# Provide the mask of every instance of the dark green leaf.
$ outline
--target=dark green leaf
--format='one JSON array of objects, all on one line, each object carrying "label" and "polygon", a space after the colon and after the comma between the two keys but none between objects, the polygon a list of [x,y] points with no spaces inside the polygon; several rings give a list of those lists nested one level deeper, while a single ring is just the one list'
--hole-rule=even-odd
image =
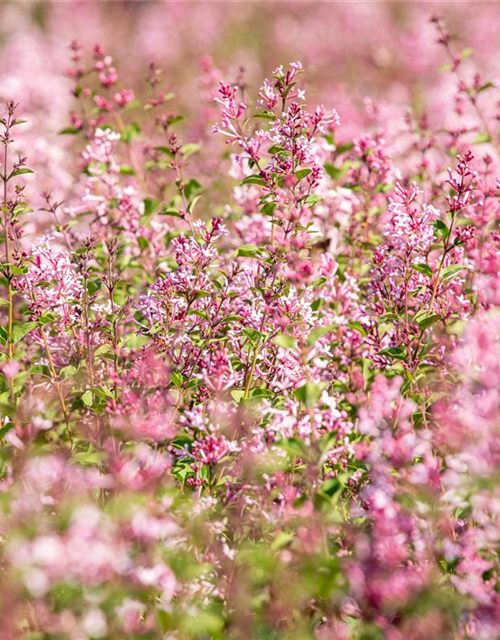
[{"label": "dark green leaf", "polygon": [[404,359],[405,355],[405,353],[403,349],[399,347],[387,347],[389,348],[382,349],[379,353],[379,355],[389,356],[396,359]]}]

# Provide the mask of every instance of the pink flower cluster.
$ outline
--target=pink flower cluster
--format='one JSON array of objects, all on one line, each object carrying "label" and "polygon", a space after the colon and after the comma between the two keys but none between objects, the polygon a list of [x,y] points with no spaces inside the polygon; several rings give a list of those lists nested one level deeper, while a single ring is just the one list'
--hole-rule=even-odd
[{"label": "pink flower cluster", "polygon": [[[182,115],[183,96],[175,97],[156,62],[144,67],[141,81],[104,48],[71,42],[66,124],[55,146],[65,159],[65,180],[49,179],[40,167],[45,156],[34,151],[34,171],[22,149],[32,146],[22,105],[10,100],[0,121],[1,170],[0,357],[0,635],[7,640],[241,640],[258,639],[489,640],[500,636],[500,150],[497,85],[481,78],[469,50],[457,51],[442,17],[432,16],[427,44],[447,61],[441,81],[447,105],[425,113],[417,99],[404,113],[389,89],[386,102],[366,99],[358,109],[342,109],[342,97],[308,85],[320,104],[306,100],[302,63],[279,66],[260,84],[251,68],[223,73],[208,56],[203,57],[199,99],[190,84],[192,108]],[[319,35],[308,39],[312,57],[325,53],[314,8],[302,10]],[[381,70],[390,62],[391,50],[375,49],[370,55]],[[157,37],[148,7],[136,11]],[[429,105],[440,94],[429,89]],[[175,11],[161,3],[154,11]]]}]

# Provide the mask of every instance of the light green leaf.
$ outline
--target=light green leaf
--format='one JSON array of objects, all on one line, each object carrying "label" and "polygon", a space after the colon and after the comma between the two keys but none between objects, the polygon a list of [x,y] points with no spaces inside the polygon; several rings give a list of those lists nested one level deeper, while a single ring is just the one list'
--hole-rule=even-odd
[{"label": "light green leaf", "polygon": [[295,397],[300,401],[304,403],[307,407],[311,407],[315,405],[321,396],[322,390],[320,386],[316,384],[312,383],[308,381],[304,385],[300,387],[295,390]]},{"label": "light green leaf", "polygon": [[18,342],[39,325],[35,322],[29,322],[14,326],[10,338],[10,342],[14,344]]},{"label": "light green leaf", "polygon": [[186,158],[187,158],[192,155],[199,151],[201,149],[201,145],[199,144],[194,143],[190,143],[182,146],[180,149],[181,154]]},{"label": "light green leaf", "polygon": [[82,394],[81,399],[86,406],[91,407],[93,404],[93,396],[92,391],[88,390]]},{"label": "light green leaf", "polygon": [[292,336],[284,334],[278,334],[274,339],[273,343],[280,347],[287,349],[295,349],[297,345],[295,340]]}]

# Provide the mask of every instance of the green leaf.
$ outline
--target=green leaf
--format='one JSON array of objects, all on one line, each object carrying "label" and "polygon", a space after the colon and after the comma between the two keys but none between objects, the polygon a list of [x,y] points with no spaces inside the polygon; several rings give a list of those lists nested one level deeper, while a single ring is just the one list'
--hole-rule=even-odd
[{"label": "green leaf", "polygon": [[164,207],[160,210],[159,215],[166,216],[170,216],[182,218],[181,214],[179,210],[173,207]]},{"label": "green leaf", "polygon": [[82,394],[81,399],[84,404],[90,408],[93,404],[93,396],[92,391],[88,390]]},{"label": "green leaf", "polygon": [[188,212],[191,213],[192,213],[195,207],[198,202],[202,197],[202,195],[196,195],[191,201],[188,206]]},{"label": "green leaf", "polygon": [[173,155],[170,148],[166,146],[156,146],[155,145],[154,150],[159,151],[168,155],[171,156]]},{"label": "green leaf", "polygon": [[271,390],[264,387],[257,387],[253,389],[252,389],[250,393],[250,396],[253,400],[253,398],[263,398],[267,397],[268,398],[273,396],[273,392]]},{"label": "green leaf", "polygon": [[144,250],[148,248],[149,244],[149,243],[148,239],[142,236],[138,236],[137,239],[140,248]]},{"label": "green leaf", "polygon": [[252,344],[258,344],[263,337],[263,334],[255,329],[254,329],[250,327],[247,327],[243,329],[244,336],[245,334],[249,339]]},{"label": "green leaf", "polygon": [[100,388],[96,387],[95,386],[92,390],[95,395],[103,400],[113,397],[113,394],[111,390],[105,387]]},{"label": "green leaf", "polygon": [[277,346],[287,349],[295,349],[297,345],[295,338],[289,335],[283,334],[278,334],[273,341]]},{"label": "green leaf", "polygon": [[203,190],[202,186],[196,179],[192,178],[187,183],[184,188],[185,196],[190,200],[198,193]]},{"label": "green leaf", "polygon": [[238,404],[239,404],[245,394],[244,390],[241,389],[231,390],[231,395],[234,401]]},{"label": "green leaf", "polygon": [[47,312],[38,318],[38,323],[39,325],[43,325],[48,324],[55,321],[58,318],[53,313]]},{"label": "green leaf", "polygon": [[72,458],[76,463],[77,461],[80,465],[87,466],[92,466],[100,464],[104,458],[104,453],[100,451],[89,451],[87,452],[79,452],[73,455]]},{"label": "green leaf", "polygon": [[443,269],[441,275],[443,279],[448,279],[453,277],[466,268],[464,265],[459,265],[455,264],[447,267]]},{"label": "green leaf", "polygon": [[449,234],[449,229],[448,227],[443,221],[439,220],[435,220],[433,224],[434,228],[434,232],[436,237],[442,237],[445,241]]},{"label": "green leaf", "polygon": [[36,364],[31,366],[29,370],[32,375],[40,375],[48,377],[52,376],[49,368],[48,365]]},{"label": "green leaf", "polygon": [[272,155],[279,154],[284,154],[291,155],[291,153],[283,147],[279,145],[275,144],[276,145],[272,145],[268,150],[268,153]]},{"label": "green leaf", "polygon": [[300,457],[305,456],[306,453],[304,449],[304,445],[303,441],[296,437],[289,438],[284,438],[279,442],[279,446],[288,453],[292,456],[296,457]]},{"label": "green leaf", "polygon": [[352,329],[358,332],[362,335],[364,336],[368,335],[366,330],[365,329],[359,321],[351,321],[353,322],[349,322],[347,326]]},{"label": "green leaf", "polygon": [[26,266],[16,266],[14,265],[10,267],[10,271],[12,275],[20,275],[28,273],[28,267]]},{"label": "green leaf", "polygon": [[329,479],[322,483],[320,491],[325,495],[331,497],[341,490],[345,487],[345,483],[341,481],[339,477]]},{"label": "green leaf", "polygon": [[321,276],[310,283],[310,286],[314,288],[318,287],[326,283],[327,282],[327,278],[325,276]]},{"label": "green leaf", "polygon": [[266,202],[262,207],[261,212],[265,215],[272,216],[277,206],[277,204],[273,202]]},{"label": "green leaf", "polygon": [[191,143],[183,145],[180,149],[180,153],[185,157],[183,158],[187,158],[192,155],[199,151],[201,149],[201,145],[200,144],[192,143]]},{"label": "green leaf", "polygon": [[239,315],[234,314],[232,315],[227,316],[219,322],[223,323],[241,322],[245,321],[243,317]]},{"label": "green leaf", "polygon": [[[185,120],[184,116],[180,115],[173,115],[167,119],[167,123],[169,126],[176,123],[181,122]],[[167,94],[167,99],[169,95],[173,97],[174,94]]]},{"label": "green leaf", "polygon": [[308,169],[302,169],[295,172],[295,175],[298,181],[299,181],[306,177],[310,174],[312,170],[307,168]]},{"label": "green leaf", "polygon": [[188,312],[189,315],[195,315],[202,318],[202,319],[207,320],[209,319],[207,313],[201,310],[193,309]]},{"label": "green leaf", "polygon": [[120,173],[124,175],[135,175],[135,172],[133,168],[128,165],[122,164],[119,168]]},{"label": "green leaf", "polygon": [[316,195],[310,195],[305,198],[304,202],[306,206],[311,207],[322,201],[324,199],[320,196]]},{"label": "green leaf", "polygon": [[95,349],[94,353],[94,357],[97,357],[105,354],[109,354],[111,350],[111,346],[108,344],[103,344],[101,345]]},{"label": "green leaf", "polygon": [[490,88],[492,88],[496,85],[493,82],[489,81],[485,83],[476,91],[476,93],[480,93]]},{"label": "green leaf", "polygon": [[196,294],[195,295],[195,300],[197,300],[201,298],[209,297],[211,295],[209,291],[203,290],[197,290]]},{"label": "green leaf", "polygon": [[336,145],[336,152],[339,154],[344,153],[353,149],[355,145],[354,144],[353,142],[348,142],[342,144]]},{"label": "green leaf", "polygon": [[159,203],[157,199],[149,197],[148,197],[144,199],[144,215],[148,217],[149,216],[158,208]]},{"label": "green leaf", "polygon": [[79,133],[80,131],[81,130],[75,127],[69,127],[62,129],[59,133],[59,135],[75,135]]},{"label": "green leaf", "polygon": [[405,357],[405,353],[403,349],[399,347],[388,347],[384,349],[382,349],[379,353],[379,355],[389,356],[396,359],[404,359]]},{"label": "green leaf", "polygon": [[276,119],[276,115],[272,112],[267,111],[263,111],[255,114],[251,117],[255,118],[259,118],[263,119],[274,120]]},{"label": "green leaf", "polygon": [[332,331],[332,326],[320,326],[311,330],[307,338],[307,346],[312,347],[317,341],[319,339],[325,335]]},{"label": "green leaf", "polygon": [[128,144],[141,133],[141,129],[139,125],[135,122],[127,125],[125,129],[121,134],[121,138],[124,142]]},{"label": "green leaf", "polygon": [[282,96],[285,100],[293,88],[297,83],[295,82],[291,82],[291,83],[287,85],[285,90],[283,91]]},{"label": "green leaf", "polygon": [[249,244],[247,245],[242,245],[237,251],[236,256],[239,257],[255,257],[255,256],[260,250],[259,246]]},{"label": "green leaf", "polygon": [[13,177],[19,175],[28,174],[32,174],[35,172],[34,171],[28,168],[19,168],[17,169],[16,169],[10,174],[12,178]]},{"label": "green leaf", "polygon": [[0,429],[0,439],[7,435],[9,431],[13,428],[14,428],[14,424],[11,422],[8,423]]},{"label": "green leaf", "polygon": [[254,184],[261,185],[261,186],[265,184],[264,181],[259,175],[255,174],[247,177],[242,181],[241,185]]},{"label": "green leaf", "polygon": [[171,374],[171,380],[174,385],[179,388],[181,388],[183,384],[183,377],[181,373],[174,371]]},{"label": "green leaf", "polygon": [[418,319],[416,321],[419,327],[423,330],[427,329],[430,326],[436,322],[442,319],[440,315],[438,314],[434,314]]},{"label": "green leaf", "polygon": [[489,143],[492,141],[490,136],[487,133],[483,132],[481,133],[480,133],[472,140],[472,144],[480,144]]},{"label": "green leaf", "polygon": [[395,186],[391,183],[380,183],[376,185],[375,190],[376,193],[385,193],[391,191],[394,187]]},{"label": "green leaf", "polygon": [[14,344],[18,342],[38,326],[38,322],[27,322],[27,323],[14,326],[10,338],[10,342]]},{"label": "green leaf", "polygon": [[299,401],[304,403],[307,407],[311,407],[315,405],[321,396],[322,390],[320,386],[316,384],[312,383],[308,381],[302,386],[296,389],[295,390],[294,395]]},{"label": "green leaf", "polygon": [[447,63],[438,67],[438,72],[440,73],[444,72],[451,71],[452,67],[452,65],[448,63]]},{"label": "green leaf", "polygon": [[294,538],[293,533],[281,532],[276,537],[271,544],[271,550],[276,551],[284,547],[290,543]]},{"label": "green leaf", "polygon": [[325,163],[324,168],[326,172],[331,178],[335,180],[341,177],[342,173],[342,170],[329,163]]},{"label": "green leaf", "polygon": [[418,263],[420,264],[412,264],[411,267],[412,269],[421,273],[432,279],[433,275],[433,271],[432,270],[427,264],[423,263]]},{"label": "green leaf", "polygon": [[59,371],[59,375],[60,375],[62,379],[66,379],[76,374],[77,373],[77,369],[72,365],[67,365],[69,366],[64,367]]}]

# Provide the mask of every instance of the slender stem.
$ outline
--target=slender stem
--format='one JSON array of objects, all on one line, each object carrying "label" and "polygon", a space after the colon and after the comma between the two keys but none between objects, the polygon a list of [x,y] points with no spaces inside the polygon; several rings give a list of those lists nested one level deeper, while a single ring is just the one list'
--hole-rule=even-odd
[{"label": "slender stem", "polygon": [[253,377],[259,352],[259,341],[255,347],[255,348],[250,370],[248,374],[244,392],[244,400],[248,399],[249,392]]},{"label": "slender stem", "polygon": [[114,254],[114,250],[110,250],[110,253],[108,263],[108,291],[113,318],[112,329],[112,335],[113,357],[115,379],[113,386],[113,390],[115,402],[118,400],[118,388],[117,384],[118,372],[118,324],[116,310],[116,306],[114,300],[114,293],[115,283],[113,275]]},{"label": "slender stem", "polygon": [[[145,195],[148,195],[148,189],[144,174],[141,167],[131,143],[127,143],[128,150],[131,163],[134,170]],[[115,120],[121,134],[125,133],[126,129],[122,118],[119,112],[115,112]]]},{"label": "slender stem", "polygon": [[[3,198],[4,220],[5,263],[6,261],[5,272],[7,281],[8,295],[8,303],[9,307],[8,312],[7,341],[7,353],[8,363],[11,364],[13,359],[13,345],[12,340],[13,318],[13,302],[12,279],[10,264],[9,229],[10,221],[8,206],[8,177],[7,173],[8,155],[8,141],[4,139],[4,162],[2,180],[3,178]],[[13,377],[9,375],[10,396],[12,401],[14,395],[13,384]],[[10,123],[10,114],[6,126],[6,138]]]},{"label": "slender stem", "polygon": [[73,440],[69,422],[68,412],[61,385],[59,381],[53,360],[52,354],[44,327],[40,327],[42,337],[47,355],[53,383],[59,398],[60,403],[71,444],[73,444]]},{"label": "slender stem", "polygon": [[[247,377],[244,393],[244,400],[248,399],[249,394],[258,356],[260,352],[260,337],[259,337],[256,344],[252,361]],[[267,310],[265,310],[263,314],[262,320],[260,326],[260,333],[262,334],[267,317]],[[275,268],[273,279],[271,286],[271,290],[273,290],[277,275],[277,268]]]},{"label": "slender stem", "polygon": [[186,219],[190,228],[191,232],[194,233],[193,225],[191,219],[191,213],[189,210],[189,204],[186,198],[182,172],[177,160],[174,157],[176,175],[177,179],[177,186],[183,202],[183,206],[186,213]]},{"label": "slender stem", "polygon": [[[459,71],[456,62],[456,57],[450,45],[449,38],[443,28],[443,25],[438,22],[436,25],[442,39],[442,43],[444,46],[450,60],[452,71],[459,83],[459,87],[466,84]],[[492,145],[498,148],[498,141],[494,135],[481,108],[479,107],[477,99],[477,93],[473,94],[466,90],[465,92],[481,123],[485,132],[489,139]]]},{"label": "slender stem", "polygon": [[[9,243],[9,236],[8,232],[9,220],[7,204],[8,196],[8,180],[7,173],[8,151],[8,146],[7,142],[4,142],[4,157],[3,184],[3,197],[4,219],[5,243],[5,257],[7,264],[10,258]],[[10,271],[9,267],[6,268]]]},{"label": "slender stem", "polygon": [[[40,326],[40,331],[49,363],[49,369],[51,373],[51,380],[56,390],[60,403],[71,444],[73,444],[73,440],[69,422],[69,415],[64,397],[63,391],[57,374],[47,336],[44,326]],[[36,296],[32,285],[28,277],[25,276],[26,287],[33,302],[36,302]],[[18,250],[19,248],[19,239],[14,235],[14,241]]]},{"label": "slender stem", "polygon": [[[12,283],[11,278],[9,273],[8,280],[8,302],[9,306],[8,313],[7,341],[8,349],[8,360],[9,364],[12,363],[13,357],[13,346],[11,336],[12,336],[13,322],[13,296]],[[13,378],[10,374],[9,379],[10,393],[11,399],[13,399],[14,393],[14,383]]]},{"label": "slender stem", "polygon": [[90,325],[89,316],[88,280],[86,274],[84,277],[84,299],[83,312],[85,328],[86,355],[87,363],[87,368],[88,384],[91,389],[94,385],[93,370],[93,357],[91,345]]},{"label": "slender stem", "polygon": [[[436,297],[442,270],[444,265],[444,261],[448,253],[450,240],[458,212],[457,211],[451,221],[449,232],[443,246],[443,251],[432,290],[429,305],[429,313],[432,313],[432,308]],[[413,362],[417,358],[423,336],[425,332],[425,329],[421,329],[417,342],[416,349],[415,347]]]}]

